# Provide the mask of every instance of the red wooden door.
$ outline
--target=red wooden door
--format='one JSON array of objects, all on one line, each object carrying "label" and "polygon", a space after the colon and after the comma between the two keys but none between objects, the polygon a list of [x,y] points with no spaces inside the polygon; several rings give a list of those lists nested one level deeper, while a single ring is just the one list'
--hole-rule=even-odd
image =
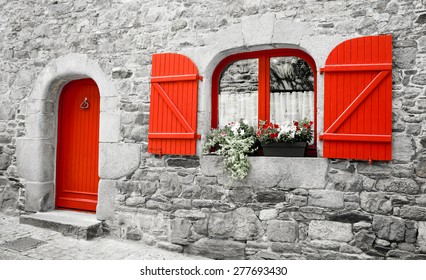
[{"label": "red wooden door", "polygon": [[155,154],[166,154],[195,155],[196,151],[197,130],[198,82],[201,78],[195,65],[190,59],[183,55],[171,53],[154,54],[152,58],[152,66],[151,89],[150,112],[148,152]]},{"label": "red wooden door", "polygon": [[319,136],[324,142],[323,157],[368,160],[392,160],[392,154],[392,36],[387,35],[371,36],[357,38],[346,41],[336,47],[327,58],[325,67],[320,70],[325,72],[324,83],[324,134]]},{"label": "red wooden door", "polygon": [[100,112],[100,99],[98,87],[94,81],[90,79],[71,81],[63,89],[59,99],[58,120],[57,154],[56,175],[56,207],[92,211],[96,211],[98,183],[99,179],[98,170],[99,120]]}]

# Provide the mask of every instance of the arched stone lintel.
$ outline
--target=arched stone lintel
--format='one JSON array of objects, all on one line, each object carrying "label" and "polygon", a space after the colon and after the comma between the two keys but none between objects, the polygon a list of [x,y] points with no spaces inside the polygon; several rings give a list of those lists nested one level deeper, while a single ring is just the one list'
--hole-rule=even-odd
[{"label": "arched stone lintel", "polygon": [[[121,140],[120,133],[120,115],[118,111],[119,105],[118,95],[113,84],[109,80],[96,61],[90,60],[86,54],[69,54],[53,60],[41,71],[35,82],[28,101],[26,116],[26,136],[17,139],[17,166],[20,177],[26,180],[26,210],[34,212],[54,209],[54,186],[55,162],[56,112],[55,105],[64,85],[73,80],[85,78],[90,78],[95,81],[99,89],[101,101],[100,128],[99,143],[117,143]],[[103,191],[99,192],[98,207],[97,218],[102,219],[110,218],[111,213],[101,209],[113,209],[113,201],[110,197],[111,191],[107,192]],[[100,152],[99,157],[100,162],[105,161]],[[100,164],[99,174],[105,173]],[[103,197],[106,192],[107,196]]]},{"label": "arched stone lintel", "polygon": [[[188,56],[197,66],[200,74],[204,77],[203,82],[199,86],[199,112],[197,124],[198,128],[198,132],[205,135],[210,130],[211,116],[211,95],[212,83],[211,78],[214,70],[221,60],[230,55],[242,52],[246,52],[278,48],[290,48],[302,50],[313,58],[317,67],[317,135],[322,134],[323,122],[323,99],[324,85],[322,76],[319,73],[319,68],[323,66],[329,52],[337,45],[347,39],[340,35],[318,34],[315,30],[316,27],[310,22],[296,22],[286,19],[277,19],[275,15],[254,15],[243,17],[240,23],[233,24],[214,33],[210,33],[205,39],[206,45],[199,48],[193,48],[183,49],[181,53]],[[204,143],[204,139],[197,144],[197,154],[200,154]],[[322,153],[322,142],[318,140],[318,147],[319,157]]]}]

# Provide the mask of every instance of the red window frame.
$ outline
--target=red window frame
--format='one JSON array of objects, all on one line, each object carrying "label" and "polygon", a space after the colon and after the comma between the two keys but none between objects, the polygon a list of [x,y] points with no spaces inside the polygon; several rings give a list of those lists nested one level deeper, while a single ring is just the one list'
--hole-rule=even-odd
[{"label": "red window frame", "polygon": [[314,77],[314,122],[315,126],[314,133],[314,144],[308,147],[307,156],[311,156],[315,157],[317,154],[316,150],[317,144],[317,129],[318,125],[317,120],[317,70],[315,62],[311,56],[301,50],[295,49],[275,49],[271,50],[266,50],[233,54],[225,58],[218,64],[213,73],[212,80],[212,111],[211,128],[217,128],[219,123],[218,116],[219,116],[218,111],[219,83],[222,72],[228,65],[238,60],[251,59],[258,59],[258,120],[270,120],[270,69],[270,60],[272,57],[287,56],[293,56],[298,57],[306,61],[312,69]]}]

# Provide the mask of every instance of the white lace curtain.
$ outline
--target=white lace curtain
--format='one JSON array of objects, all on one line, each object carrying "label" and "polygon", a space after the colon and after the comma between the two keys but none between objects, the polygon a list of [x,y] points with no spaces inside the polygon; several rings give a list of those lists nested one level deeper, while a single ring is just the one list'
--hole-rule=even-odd
[{"label": "white lace curtain", "polygon": [[237,94],[235,93],[228,93],[224,92],[219,95],[219,126],[222,127],[229,123],[237,121],[242,118],[248,121],[250,125],[256,127],[257,125],[258,105],[258,94],[256,90],[252,92],[246,92]]},{"label": "white lace curtain", "polygon": [[[307,118],[312,121],[314,120],[314,91],[305,91],[303,92],[272,92],[270,95],[270,117],[272,122],[280,124],[288,123],[305,118]],[[258,103],[257,101],[258,95],[257,91],[236,94],[223,92],[219,96],[219,126],[222,127],[230,122],[234,122],[242,118],[248,121],[250,125],[257,127]]]},{"label": "white lace curtain", "polygon": [[298,121],[307,118],[312,121],[314,120],[314,91],[306,91],[304,92],[277,92],[271,93],[270,98],[271,99],[270,116],[272,122],[280,124],[288,123],[292,124],[294,121]]}]

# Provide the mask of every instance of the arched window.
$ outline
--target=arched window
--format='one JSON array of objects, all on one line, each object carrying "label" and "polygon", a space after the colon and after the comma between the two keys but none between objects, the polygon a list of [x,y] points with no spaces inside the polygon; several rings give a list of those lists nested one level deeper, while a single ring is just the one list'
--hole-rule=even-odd
[{"label": "arched window", "polygon": [[269,121],[280,124],[291,124],[295,121],[307,118],[314,122],[314,140],[308,148],[307,156],[316,156],[316,129],[317,125],[316,110],[316,66],[314,60],[303,51],[295,49],[276,49],[269,50],[234,54],[223,59],[216,68],[213,74],[212,89],[212,127],[220,127],[244,117],[251,125],[256,126],[260,120]]}]

